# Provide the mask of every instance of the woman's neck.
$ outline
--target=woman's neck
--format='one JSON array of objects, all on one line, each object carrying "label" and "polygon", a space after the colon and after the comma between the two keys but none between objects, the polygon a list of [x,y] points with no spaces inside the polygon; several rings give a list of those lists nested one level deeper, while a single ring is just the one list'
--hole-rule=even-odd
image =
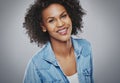
[{"label": "woman's neck", "polygon": [[54,41],[51,41],[52,48],[55,54],[55,56],[67,57],[70,56],[71,52],[73,48],[72,44],[71,39],[68,40],[64,42],[62,42],[56,41],[58,42]]}]

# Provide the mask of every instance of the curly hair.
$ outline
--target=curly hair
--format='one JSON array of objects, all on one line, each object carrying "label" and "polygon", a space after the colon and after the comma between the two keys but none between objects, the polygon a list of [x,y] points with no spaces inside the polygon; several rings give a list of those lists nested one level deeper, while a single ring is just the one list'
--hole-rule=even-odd
[{"label": "curly hair", "polygon": [[85,13],[83,9],[80,4],[79,0],[36,0],[28,9],[26,13],[25,18],[23,25],[23,26],[26,30],[26,32],[30,38],[30,42],[32,43],[33,42],[37,43],[38,46],[42,45],[49,41],[50,40],[48,32],[43,32],[42,30],[42,26],[41,28],[40,23],[42,23],[42,14],[41,16],[42,11],[50,5],[56,3],[61,5],[64,6],[64,7],[66,10],[71,19],[72,23],[72,31],[71,36],[72,34],[76,35],[78,32],[78,30],[81,31],[83,30],[80,28],[83,28],[82,23],[83,25],[82,20],[82,18]]}]

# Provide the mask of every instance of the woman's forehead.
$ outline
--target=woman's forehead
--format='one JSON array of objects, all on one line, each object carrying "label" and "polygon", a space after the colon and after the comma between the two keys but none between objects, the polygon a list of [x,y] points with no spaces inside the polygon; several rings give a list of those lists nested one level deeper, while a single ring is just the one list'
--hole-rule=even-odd
[{"label": "woman's forehead", "polygon": [[49,16],[53,17],[61,14],[64,12],[66,12],[66,9],[64,8],[65,7],[59,4],[52,4],[50,5],[46,8],[44,10],[43,9],[42,16],[46,16],[44,17],[48,16],[49,18]]}]

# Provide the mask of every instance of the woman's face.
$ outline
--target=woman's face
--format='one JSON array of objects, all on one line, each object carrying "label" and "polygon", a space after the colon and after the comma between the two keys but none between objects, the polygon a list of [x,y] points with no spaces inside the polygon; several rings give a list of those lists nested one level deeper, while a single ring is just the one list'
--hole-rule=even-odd
[{"label": "woman's face", "polygon": [[42,13],[42,17],[43,23],[41,25],[43,29],[44,33],[46,31],[49,33],[51,41],[57,41],[64,42],[70,39],[70,37],[72,29],[72,23],[70,18],[66,10],[62,5],[58,4],[52,4],[50,5],[46,8],[44,9]]}]

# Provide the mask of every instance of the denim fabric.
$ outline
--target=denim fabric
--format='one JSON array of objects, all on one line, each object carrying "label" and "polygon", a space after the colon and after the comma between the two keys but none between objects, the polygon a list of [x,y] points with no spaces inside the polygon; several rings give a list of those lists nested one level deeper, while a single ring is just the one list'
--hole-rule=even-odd
[{"label": "denim fabric", "polygon": [[[30,61],[27,67],[24,78],[24,83],[69,83],[68,79],[67,78],[63,72],[62,71],[59,65],[58,64],[53,51],[51,47],[51,45],[49,41],[45,46],[42,47],[40,51],[35,54]],[[75,38],[71,37],[72,42],[74,47],[74,51],[76,59],[77,64],[77,68],[78,78],[80,83],[93,83],[93,75],[92,58],[92,52],[91,47],[89,42],[84,39]]]}]

